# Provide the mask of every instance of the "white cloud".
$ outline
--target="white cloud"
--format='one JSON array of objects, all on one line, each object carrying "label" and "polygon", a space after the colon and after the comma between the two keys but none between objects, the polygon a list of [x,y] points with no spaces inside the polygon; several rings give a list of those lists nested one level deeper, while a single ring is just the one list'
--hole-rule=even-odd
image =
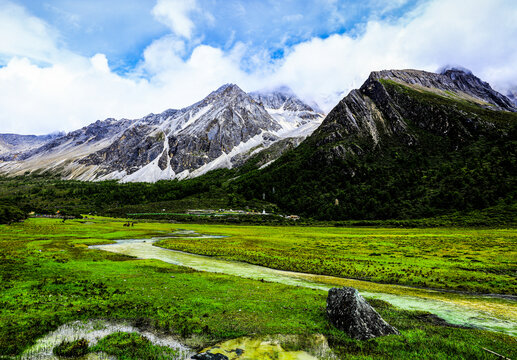
[{"label": "white cloud", "polygon": [[198,7],[195,0],[158,0],[152,11],[153,14],[156,18],[167,26],[177,35],[190,39],[194,28],[194,24],[190,17],[190,13],[198,9]]},{"label": "white cloud", "polygon": [[185,53],[185,45],[184,41],[180,40],[174,35],[168,35],[152,42],[144,51],[144,60],[140,65],[139,70],[149,74],[155,75],[167,70],[176,68],[182,65],[183,62],[182,57]]},{"label": "white cloud", "polygon": [[[89,58],[73,54],[57,46],[58,39],[48,35],[44,46],[30,50],[30,44],[36,39],[41,28],[47,28],[49,35],[53,30],[44,22],[38,21],[39,27],[26,29],[22,39],[17,33],[21,48],[26,45],[27,51],[10,52],[0,48],[0,54],[15,54],[4,67],[0,67],[0,132],[32,133],[41,134],[59,130],[72,131],[96,120],[111,117],[137,118],[152,112],[159,112],[171,107],[179,108],[200,100],[214,89],[227,82],[245,83],[246,74],[238,68],[242,54],[241,45],[236,45],[229,52],[205,45],[197,46],[189,57],[183,60],[185,53],[185,43],[174,35],[165,36],[153,42],[145,49],[142,63],[131,73],[123,77],[111,71],[106,56],[100,53]],[[25,22],[34,19],[19,7],[11,20],[17,32]],[[148,75],[150,79],[142,78],[142,73]],[[41,64],[43,60],[51,65]],[[43,57],[42,53],[51,55]]]},{"label": "white cloud", "polygon": [[95,70],[105,73],[109,73],[110,71],[107,58],[104,54],[99,53],[95,55],[90,59],[91,64]]},{"label": "white cloud", "polygon": [[56,45],[58,38],[58,34],[54,31],[42,20],[27,13],[24,8],[10,2],[0,0],[0,59],[5,61],[14,56],[29,56],[34,59],[43,62],[50,62],[54,60],[58,51]]},{"label": "white cloud", "polygon": [[[333,35],[325,39],[316,38],[287,49],[285,58],[273,62],[266,56],[253,49],[254,56],[250,57],[248,45],[237,43],[227,50],[201,44],[195,45],[189,40],[195,27],[184,19],[171,24],[172,33],[154,41],[143,52],[143,59],[134,70],[123,76],[113,73],[104,54],[97,54],[90,58],[73,54],[59,46],[59,35],[46,23],[32,16],[20,7],[0,0],[0,54],[9,62],[0,70],[0,132],[43,133],[59,130],[73,130],[99,119],[114,117],[138,118],[148,113],[190,105],[221,85],[230,82],[236,83],[246,91],[286,84],[306,98],[317,100],[327,111],[337,102],[344,92],[360,86],[371,71],[392,68],[416,68],[433,71],[446,64],[463,65],[499,89],[517,84],[517,45],[513,39],[517,38],[517,7],[512,0],[471,0],[467,8],[462,1],[436,0],[423,4],[404,18],[394,22],[371,21],[362,27],[359,36]],[[170,1],[158,1],[155,8],[167,15],[166,9],[173,9]],[[188,19],[189,14],[194,8],[191,2],[179,12]]]}]

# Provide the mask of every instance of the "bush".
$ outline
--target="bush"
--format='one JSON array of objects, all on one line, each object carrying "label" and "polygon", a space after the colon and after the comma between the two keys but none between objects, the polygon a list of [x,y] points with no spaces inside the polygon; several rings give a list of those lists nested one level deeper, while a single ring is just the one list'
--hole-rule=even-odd
[{"label": "bush", "polygon": [[89,353],[88,348],[89,342],[85,339],[80,339],[72,341],[64,341],[53,349],[53,354],[57,356],[72,358],[76,357],[80,357]]},{"label": "bush", "polygon": [[0,224],[4,224],[13,222],[23,220],[27,217],[26,213],[24,212],[20,209],[14,206],[4,205],[0,205]]},{"label": "bush", "polygon": [[164,346],[154,345],[148,339],[137,333],[116,332],[109,335],[100,340],[91,350],[96,352],[101,351],[110,355],[114,355],[121,360],[172,360],[181,358],[180,354],[174,349]]}]

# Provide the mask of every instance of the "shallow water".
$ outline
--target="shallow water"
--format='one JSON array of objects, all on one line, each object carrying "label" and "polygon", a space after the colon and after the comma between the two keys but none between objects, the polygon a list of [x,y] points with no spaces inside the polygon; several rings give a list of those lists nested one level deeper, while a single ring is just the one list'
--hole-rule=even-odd
[{"label": "shallow water", "polygon": [[[230,360],[254,360],[258,359],[301,360],[336,359],[329,347],[326,338],[321,335],[315,335],[308,339],[300,340],[300,336],[292,335],[272,335],[261,337],[243,337],[223,342],[202,351],[202,353],[207,352],[214,354],[223,354]],[[305,351],[298,350],[299,346],[301,340]],[[297,350],[288,350],[294,346]]]},{"label": "shallow water", "polygon": [[[226,260],[161,248],[152,244],[164,238],[154,238],[150,239],[139,239],[119,240],[114,244],[90,246],[94,248],[144,259],[154,259],[207,272],[222,273],[247,278],[310,288],[326,291],[333,287],[350,286],[357,288],[363,296],[384,300],[402,309],[427,311],[436,315],[452,324],[470,326],[505,333],[510,335],[517,336],[517,301],[485,295],[477,295],[454,293],[369,282],[335,277],[285,271],[239,262]],[[183,232],[184,235],[192,235],[194,232]],[[207,238],[210,236],[201,236],[198,238]]]},{"label": "shallow water", "polygon": [[[90,320],[86,322],[82,321],[75,321],[61,326],[54,331],[39,339],[36,344],[24,352],[20,358],[25,359],[52,360],[61,359],[52,354],[53,348],[65,340],[70,341],[83,338],[89,341],[90,346],[96,344],[98,340],[110,334],[117,332],[136,332],[147,338],[155,345],[167,346],[177,350],[182,355],[181,359],[189,359],[194,353],[188,348],[180,343],[174,338],[170,336],[161,336],[148,331],[142,331],[124,322],[114,322],[102,320]],[[117,359],[104,354],[88,354],[87,356],[80,358],[85,360],[110,359]]]}]

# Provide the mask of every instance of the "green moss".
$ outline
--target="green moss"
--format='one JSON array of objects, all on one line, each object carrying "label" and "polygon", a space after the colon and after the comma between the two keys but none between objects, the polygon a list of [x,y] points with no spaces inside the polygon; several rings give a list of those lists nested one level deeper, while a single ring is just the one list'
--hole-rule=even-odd
[{"label": "green moss", "polygon": [[57,356],[69,358],[74,358],[81,357],[89,353],[88,346],[88,341],[85,339],[78,339],[73,341],[63,341],[53,349],[53,354]]},{"label": "green moss", "polygon": [[[479,102],[470,101],[460,97],[456,94],[446,91],[446,93],[453,96],[453,98],[442,96],[430,90],[420,89],[416,89],[399,83],[392,80],[384,79],[379,80],[391,95],[402,94],[406,95],[410,100],[428,108],[435,106],[439,106],[451,116],[451,120],[458,120],[472,114],[479,116],[480,119],[490,123],[495,123],[504,128],[514,126],[517,121],[517,114],[512,112],[504,111],[499,111],[481,106]],[[491,105],[487,103],[482,105]]]},{"label": "green moss", "polygon": [[137,333],[130,333],[118,332],[109,335],[100,340],[95,346],[89,350],[93,352],[99,352],[101,351],[109,355],[115,356],[120,360],[166,360],[183,359],[177,351],[165,346],[160,346],[152,344],[148,339]]}]

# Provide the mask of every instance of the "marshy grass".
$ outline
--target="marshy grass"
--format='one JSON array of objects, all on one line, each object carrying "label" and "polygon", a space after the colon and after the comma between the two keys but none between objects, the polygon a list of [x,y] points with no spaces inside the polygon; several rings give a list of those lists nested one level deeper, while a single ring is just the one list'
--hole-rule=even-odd
[{"label": "marshy grass", "polygon": [[[364,342],[354,341],[328,324],[325,313],[326,291],[263,282],[226,275],[202,272],[153,260],[139,260],[131,257],[90,249],[86,245],[109,243],[115,239],[140,238],[165,235],[173,231],[172,225],[164,223],[143,223],[131,228],[123,227],[123,220],[97,218],[86,223],[48,219],[30,219],[23,223],[0,227],[0,357],[19,356],[38,339],[63,325],[76,320],[101,319],[121,320],[126,319],[136,325],[181,338],[182,342],[195,344],[197,350],[234,337],[279,334],[323,334],[328,340],[330,348],[341,358],[358,359],[481,359],[489,357],[483,347],[512,358],[517,357],[515,337],[481,330],[453,327],[432,320],[419,313],[401,310],[381,302],[374,302],[374,306],[385,319],[401,331],[401,336],[389,336]],[[264,228],[265,234],[269,234],[278,241],[282,230],[289,241],[280,242],[283,246],[304,248],[322,237],[339,236],[329,231],[317,230],[317,238],[305,236],[297,246],[291,232],[310,234],[311,228]],[[219,235],[231,235],[230,231],[245,231],[240,228],[225,232],[223,227],[202,228],[198,226],[181,225],[204,233],[211,231]],[[497,237],[506,238],[501,230],[486,241],[487,254],[491,253],[489,246]],[[235,241],[235,247],[241,240],[230,237],[220,241]],[[502,250],[499,255],[503,261],[509,256]],[[351,247],[351,258],[355,250]],[[371,250],[379,254],[379,249]]]}]

